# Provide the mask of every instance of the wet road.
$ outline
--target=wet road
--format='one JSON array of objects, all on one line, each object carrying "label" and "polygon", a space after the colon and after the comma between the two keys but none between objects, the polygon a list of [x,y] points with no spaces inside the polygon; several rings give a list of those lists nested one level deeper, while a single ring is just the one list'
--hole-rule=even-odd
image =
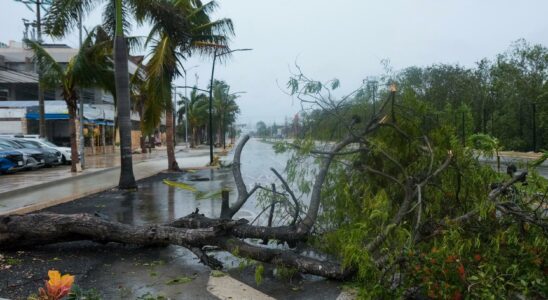
[{"label": "wet road", "polygon": [[[500,172],[505,173],[507,166],[512,164],[516,166],[520,170],[527,170],[528,166],[531,162],[531,160],[507,157],[502,157],[500,163]],[[548,179],[548,162],[546,162],[536,168],[535,171],[541,176]],[[491,166],[495,170],[499,169],[495,161],[491,161],[483,160],[483,162]]]},{"label": "wet road", "polygon": [[[61,179],[76,177],[81,175],[99,171],[109,168],[120,166],[120,154],[118,152],[101,155],[86,156],[86,169],[80,173],[71,173],[69,165],[64,165],[48,168],[43,168],[36,170],[23,171],[11,174],[0,175],[0,193],[28,187]],[[149,153],[132,155],[133,162],[137,163],[148,160],[166,158],[166,153],[165,149],[156,149]]]},{"label": "wet road", "polygon": [[[235,293],[232,299],[267,299],[271,297],[278,299],[337,299],[341,292],[339,284],[311,276],[277,279],[272,268],[266,267],[263,283],[259,286],[255,281],[255,266],[244,260],[238,259],[226,252],[215,252],[215,256],[223,262],[228,274],[220,279],[210,276],[210,269],[200,264],[194,255],[184,248],[173,246],[154,248],[144,248],[125,245],[110,244],[102,246],[88,242],[81,242],[46,246],[27,252],[6,252],[2,255],[21,262],[0,273],[0,297],[17,298],[36,290],[41,285],[48,270],[53,268],[76,275],[76,283],[86,289],[93,288],[99,290],[105,299],[135,299],[144,295],[161,295],[174,299],[223,299],[230,296],[228,289]],[[140,181],[138,192],[107,191],[47,209],[47,211],[59,213],[98,213],[113,220],[129,224],[163,223],[189,214],[197,208],[207,216],[217,217],[220,213],[220,198],[200,199],[195,193],[163,184],[162,178],[191,184],[199,191],[214,191],[224,188],[232,188],[231,199],[235,200],[234,183],[230,169],[216,170],[201,170],[194,173],[165,173]],[[242,171],[248,187],[257,183],[268,184],[275,179],[268,168],[275,167],[281,172],[285,166],[286,155],[275,155],[271,146],[252,139],[242,153]],[[252,198],[243,206],[240,216],[252,219],[258,212],[256,198]],[[184,278],[185,283],[172,283],[179,278]]]}]

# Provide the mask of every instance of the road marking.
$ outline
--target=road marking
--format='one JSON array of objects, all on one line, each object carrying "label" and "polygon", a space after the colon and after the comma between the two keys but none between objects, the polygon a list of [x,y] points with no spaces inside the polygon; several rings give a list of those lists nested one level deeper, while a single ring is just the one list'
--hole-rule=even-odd
[{"label": "road marking", "polygon": [[208,281],[207,288],[208,292],[209,292],[218,298],[224,300],[277,300],[239,281],[234,279],[227,275],[220,277],[216,277],[210,276]]}]

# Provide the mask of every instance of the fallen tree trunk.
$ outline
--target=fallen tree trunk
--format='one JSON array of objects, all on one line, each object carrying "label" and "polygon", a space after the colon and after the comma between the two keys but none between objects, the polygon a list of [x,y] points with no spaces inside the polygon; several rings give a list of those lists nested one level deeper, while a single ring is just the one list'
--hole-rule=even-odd
[{"label": "fallen tree trunk", "polygon": [[[210,219],[194,213],[171,224],[136,226],[128,225],[87,214],[77,214],[65,215],[45,213],[23,215],[7,216],[0,218],[0,249],[15,249],[63,242],[88,240],[103,243],[113,242],[146,246],[155,245],[173,245],[182,246],[192,251],[205,264],[213,268],[222,268],[219,261],[205,254],[202,249],[207,246],[215,246],[221,249],[240,256],[268,263],[294,268],[300,272],[316,275],[338,280],[347,278],[354,272],[350,269],[346,269],[340,264],[336,262],[324,261],[299,254],[290,250],[274,249],[253,245],[240,240],[235,234],[245,236],[245,232],[258,238],[267,238],[274,232],[266,230],[271,228],[260,228],[255,231],[246,224],[248,220],[220,220]],[[286,235],[290,235],[295,232],[288,228]],[[286,228],[275,228],[281,234]],[[262,231],[265,235],[261,236]]]},{"label": "fallen tree trunk", "polygon": [[88,214],[73,214],[69,215],[41,213],[35,214],[7,216],[0,218],[0,247],[5,249],[26,247],[63,242],[89,240],[102,243],[113,242],[129,244],[148,245],[174,244],[186,247],[198,246],[209,243],[223,232],[222,226],[197,229],[189,229],[158,225],[138,226],[133,226],[107,220]]},{"label": "fallen tree trunk", "polygon": [[[239,238],[265,239],[276,240],[286,242],[291,245],[297,242],[306,240],[309,235],[307,232],[297,231],[297,226],[286,226],[270,227],[249,225],[247,220],[241,218],[236,224],[230,228],[230,234]],[[209,218],[197,213],[193,213],[185,217],[173,221],[165,225],[181,228],[194,229],[213,227],[221,225],[226,220]]]}]

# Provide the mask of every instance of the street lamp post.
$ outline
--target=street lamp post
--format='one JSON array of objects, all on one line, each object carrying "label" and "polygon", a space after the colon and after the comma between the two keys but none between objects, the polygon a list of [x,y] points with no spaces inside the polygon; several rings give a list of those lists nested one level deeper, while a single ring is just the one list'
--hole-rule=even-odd
[{"label": "street lamp post", "polygon": [[[188,136],[188,105],[187,108],[185,111],[185,141],[187,149],[187,150],[189,149]],[[187,85],[187,72],[195,68],[200,67],[197,65],[194,66],[186,70],[185,71],[185,77],[184,75],[185,83],[185,88]],[[185,90],[185,97],[188,101],[188,93],[186,87]]]},{"label": "street lamp post", "polygon": [[[188,139],[188,105],[190,102],[186,95],[185,98],[187,99],[186,103],[187,105],[185,111],[185,132],[186,136],[185,137],[185,141],[187,144],[187,149],[189,148]],[[185,83],[185,86],[173,86],[173,87],[175,90],[175,95],[176,93],[176,89],[181,88],[185,89],[185,95],[187,94],[186,90],[190,88],[193,89],[195,89],[204,92],[209,92],[209,90],[199,89],[201,88],[187,86]]]},{"label": "street lamp post", "polygon": [[209,93],[209,128],[208,132],[210,147],[210,164],[214,163],[213,162],[213,132],[212,109],[213,87],[215,64],[218,57],[234,52],[241,51],[248,51],[253,50],[248,48],[242,49],[237,49],[225,51],[218,54],[217,51],[217,47],[214,52],[211,75]]}]

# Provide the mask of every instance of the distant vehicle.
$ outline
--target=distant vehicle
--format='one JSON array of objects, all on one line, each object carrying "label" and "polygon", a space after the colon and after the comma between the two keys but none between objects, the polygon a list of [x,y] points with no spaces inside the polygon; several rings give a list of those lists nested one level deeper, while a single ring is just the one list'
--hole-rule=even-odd
[{"label": "distant vehicle", "polygon": [[25,140],[36,142],[40,144],[44,147],[47,147],[52,148],[60,152],[62,156],[62,162],[63,164],[67,164],[71,162],[71,148],[69,147],[61,147],[54,144],[44,139],[38,137],[34,138],[25,137],[20,139]]},{"label": "distant vehicle", "polygon": [[9,139],[4,138],[0,138],[0,147],[11,150],[17,151],[23,154],[24,163],[25,169],[36,169],[44,166],[45,164],[44,152],[43,151],[31,148],[27,148]]},{"label": "distant vehicle", "polygon": [[0,174],[11,173],[15,172],[24,168],[24,163],[23,154],[20,152],[3,148],[4,147],[0,146]]},{"label": "distant vehicle", "polygon": [[61,164],[63,160],[61,152],[53,148],[45,146],[35,140],[15,139],[13,141],[19,144],[28,149],[32,149],[41,150],[44,154],[45,166],[55,166]]}]

